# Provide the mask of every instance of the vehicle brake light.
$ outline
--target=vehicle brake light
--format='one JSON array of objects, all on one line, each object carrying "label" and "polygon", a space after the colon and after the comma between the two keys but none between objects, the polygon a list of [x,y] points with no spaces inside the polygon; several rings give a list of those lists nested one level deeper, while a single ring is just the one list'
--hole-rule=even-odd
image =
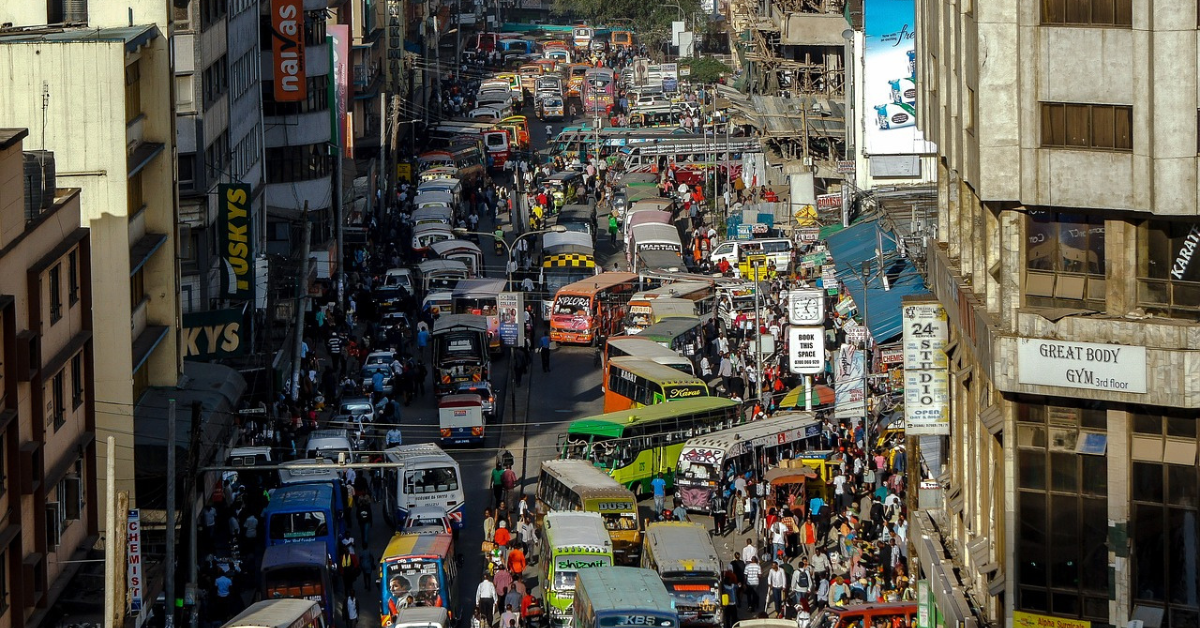
[{"label": "vehicle brake light", "polygon": [[483,435],[483,426],[476,426],[471,428],[471,432],[472,436],[478,437]]},{"label": "vehicle brake light", "polygon": [[442,383],[447,384],[451,383],[451,377],[448,375],[444,375],[442,378]]},{"label": "vehicle brake light", "polygon": [[445,438],[449,438],[451,435],[451,430],[447,428],[441,428],[440,433],[441,437]]}]

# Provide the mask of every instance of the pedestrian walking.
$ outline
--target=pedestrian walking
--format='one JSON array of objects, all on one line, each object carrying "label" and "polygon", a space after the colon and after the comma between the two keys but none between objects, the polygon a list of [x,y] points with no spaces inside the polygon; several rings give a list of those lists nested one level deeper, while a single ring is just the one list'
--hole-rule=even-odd
[{"label": "pedestrian walking", "polygon": [[772,563],[770,570],[767,575],[768,595],[768,604],[774,604],[775,611],[779,616],[783,616],[783,592],[787,585],[787,579],[778,561]]},{"label": "pedestrian walking", "polygon": [[358,604],[354,594],[351,590],[347,595],[346,602],[346,610],[347,624],[349,628],[356,628],[359,616]]},{"label": "pedestrian walking", "polygon": [[499,505],[503,500],[503,490],[504,492],[503,479],[504,469],[498,461],[491,474],[491,485],[493,496],[493,503]]},{"label": "pedestrian walking", "polygon": [[544,333],[539,342],[539,349],[541,357],[542,368],[543,372],[548,373],[550,372],[550,356],[551,342],[548,333]]},{"label": "pedestrian walking", "polygon": [[756,612],[760,601],[759,589],[762,572],[758,556],[754,555],[746,564],[744,573],[745,585],[745,593],[746,609],[751,612]]},{"label": "pedestrian walking", "polygon": [[356,499],[356,514],[360,531],[360,538],[363,542],[363,547],[368,546],[373,519],[373,511],[370,497],[365,493],[358,493]]},{"label": "pedestrian walking", "polygon": [[486,621],[486,626],[492,626],[494,619],[494,611],[496,606],[497,594],[495,587],[490,576],[485,573],[482,580],[477,587],[475,598],[476,609]]},{"label": "pedestrian walking", "polygon": [[661,515],[665,506],[665,491],[666,483],[660,472],[651,482],[653,493],[655,511],[657,515]]}]

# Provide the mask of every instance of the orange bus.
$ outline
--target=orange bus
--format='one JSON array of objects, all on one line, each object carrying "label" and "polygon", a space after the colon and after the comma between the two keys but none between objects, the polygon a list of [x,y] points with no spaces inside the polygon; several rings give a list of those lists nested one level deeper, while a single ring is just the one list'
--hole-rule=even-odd
[{"label": "orange bus", "polygon": [[595,344],[600,336],[614,335],[619,332],[629,299],[639,288],[638,275],[631,273],[606,272],[566,285],[559,289],[554,298],[550,318],[550,339],[558,343]]}]

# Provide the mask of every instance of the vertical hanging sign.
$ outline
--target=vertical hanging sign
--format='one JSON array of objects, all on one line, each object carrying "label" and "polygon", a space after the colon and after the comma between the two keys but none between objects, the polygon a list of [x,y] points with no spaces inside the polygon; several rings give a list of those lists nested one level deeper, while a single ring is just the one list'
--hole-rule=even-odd
[{"label": "vertical hanging sign", "polygon": [[248,184],[237,183],[218,185],[219,203],[219,252],[222,262],[223,295],[230,300],[239,301],[252,300],[254,292],[253,270],[252,226],[249,214],[250,188]]},{"label": "vertical hanging sign", "polygon": [[127,517],[127,593],[130,604],[130,612],[136,614],[141,611],[143,604],[143,588],[144,582],[140,538],[140,509],[129,509]]},{"label": "vertical hanging sign", "polygon": [[272,65],[274,76],[274,99],[278,102],[294,102],[306,100],[307,88],[304,47],[304,14],[301,0],[270,0],[271,17]]},{"label": "vertical hanging sign", "polygon": [[948,361],[945,352],[949,331],[946,313],[942,305],[935,301],[931,302],[905,301],[902,306],[905,405],[905,429],[907,435],[950,435]]}]

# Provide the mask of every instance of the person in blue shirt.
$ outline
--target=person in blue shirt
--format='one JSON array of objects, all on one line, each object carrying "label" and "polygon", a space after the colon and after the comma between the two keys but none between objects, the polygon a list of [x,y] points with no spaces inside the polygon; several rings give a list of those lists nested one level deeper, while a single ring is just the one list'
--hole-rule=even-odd
[{"label": "person in blue shirt", "polygon": [[417,344],[421,357],[425,357],[425,351],[429,343],[431,334],[427,328],[423,327],[417,332]]},{"label": "person in blue shirt", "polygon": [[550,372],[550,340],[548,333],[544,333],[539,342],[539,351],[541,355],[541,359],[543,372]]},{"label": "person in blue shirt", "polygon": [[661,514],[664,508],[666,483],[661,473],[650,482],[653,490],[654,504],[656,514]]},{"label": "person in blue shirt", "polygon": [[821,497],[817,496],[810,499],[809,512],[811,516],[815,517],[819,515],[824,505],[824,501]]},{"label": "person in blue shirt", "polygon": [[383,396],[384,380],[384,375],[382,370],[376,370],[372,376],[372,391],[376,394],[376,398],[379,398]]}]

